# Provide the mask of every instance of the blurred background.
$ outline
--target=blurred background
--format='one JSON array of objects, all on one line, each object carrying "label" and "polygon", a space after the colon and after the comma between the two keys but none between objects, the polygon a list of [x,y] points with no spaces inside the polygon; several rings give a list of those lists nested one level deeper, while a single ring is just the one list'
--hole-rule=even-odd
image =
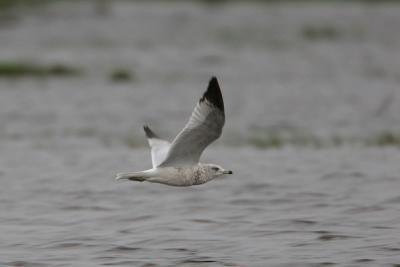
[{"label": "blurred background", "polygon": [[[126,1],[0,0],[0,266],[94,266],[105,265],[128,266],[272,266],[397,266],[400,261],[399,225],[400,95],[400,1],[295,0],[289,1]],[[150,184],[118,183],[112,180],[116,172],[150,169],[151,162],[141,125],[148,124],[158,134],[170,141],[185,124],[196,102],[206,88],[210,77],[218,77],[224,97],[227,120],[222,137],[204,153],[203,162],[215,162],[234,171],[235,176],[194,188],[171,188]]]}]

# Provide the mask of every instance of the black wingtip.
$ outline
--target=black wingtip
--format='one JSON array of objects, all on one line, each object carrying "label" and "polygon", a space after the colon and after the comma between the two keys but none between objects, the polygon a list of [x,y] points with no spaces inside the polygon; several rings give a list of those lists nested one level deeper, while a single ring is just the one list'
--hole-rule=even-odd
[{"label": "black wingtip", "polygon": [[145,132],[147,138],[158,138],[158,136],[146,125],[144,125],[143,128]]},{"label": "black wingtip", "polygon": [[216,77],[214,76],[210,79],[209,84],[207,90],[204,94],[200,101],[204,101],[204,99],[206,99],[212,104],[216,107],[220,109],[222,111],[224,111],[224,105],[222,95],[218,81]]}]

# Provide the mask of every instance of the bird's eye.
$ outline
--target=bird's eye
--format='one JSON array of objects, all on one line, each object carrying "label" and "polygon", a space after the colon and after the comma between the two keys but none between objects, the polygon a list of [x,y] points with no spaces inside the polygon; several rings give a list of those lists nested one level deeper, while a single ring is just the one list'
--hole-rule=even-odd
[{"label": "bird's eye", "polygon": [[217,167],[212,167],[212,170],[217,171],[220,169]]}]

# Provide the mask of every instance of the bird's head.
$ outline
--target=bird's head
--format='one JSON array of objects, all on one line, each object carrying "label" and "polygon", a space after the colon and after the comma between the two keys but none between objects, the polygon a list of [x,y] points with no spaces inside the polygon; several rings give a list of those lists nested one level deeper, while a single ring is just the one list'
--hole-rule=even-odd
[{"label": "bird's head", "polygon": [[212,178],[216,178],[221,176],[224,175],[228,174],[232,174],[234,173],[230,170],[226,170],[220,166],[215,164],[205,164],[205,166],[209,174],[210,173],[212,177]]}]

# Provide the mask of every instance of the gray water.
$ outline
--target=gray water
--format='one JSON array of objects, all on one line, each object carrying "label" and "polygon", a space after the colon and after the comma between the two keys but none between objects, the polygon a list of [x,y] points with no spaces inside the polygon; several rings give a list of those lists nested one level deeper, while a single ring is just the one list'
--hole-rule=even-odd
[{"label": "gray water", "polygon": [[[326,4],[274,5],[249,4],[215,5],[171,3],[135,4],[119,1],[109,6],[98,6],[84,2],[73,4],[60,3],[18,13],[6,18],[0,30],[0,59],[45,63],[60,62],[81,68],[84,72],[81,76],[69,78],[44,78],[0,79],[0,266],[7,266],[386,266],[398,266],[400,262],[400,154],[397,146],[367,146],[357,143],[321,147],[285,145],[278,149],[261,149],[248,141],[253,135],[269,129],[292,129],[321,136],[339,135],[361,138],[378,132],[399,130],[400,38],[398,31],[400,8],[396,5],[330,5]],[[150,159],[141,125],[147,123],[163,136],[171,139],[184,124],[212,74],[219,77],[225,100],[227,120],[223,136],[203,154],[202,161],[217,163],[234,171],[234,175],[191,188],[176,188],[153,184],[113,181],[116,172],[149,169]],[[107,78],[112,69],[125,67],[134,73],[133,81],[126,83],[113,83]],[[322,33],[313,33],[314,27],[321,29]]]}]

